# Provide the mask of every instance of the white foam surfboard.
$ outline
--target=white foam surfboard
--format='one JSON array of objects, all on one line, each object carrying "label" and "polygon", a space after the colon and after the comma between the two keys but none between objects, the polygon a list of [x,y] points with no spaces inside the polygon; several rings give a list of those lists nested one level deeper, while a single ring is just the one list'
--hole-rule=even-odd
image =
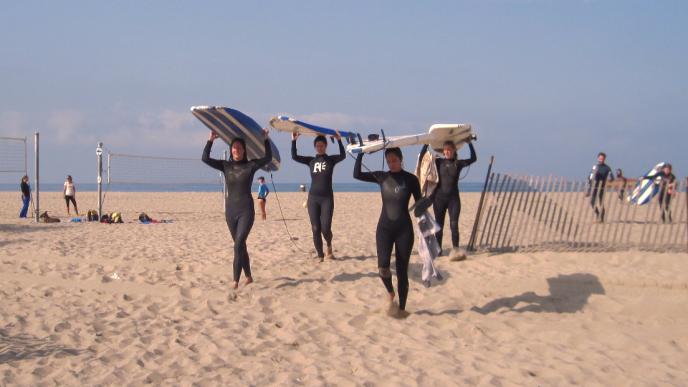
[{"label": "white foam surfboard", "polygon": [[435,150],[440,151],[446,141],[452,141],[457,145],[457,149],[465,142],[473,136],[472,129],[470,124],[435,124],[430,127],[427,133],[423,133],[411,135],[387,137],[385,140],[381,139],[370,141],[366,141],[362,144],[351,144],[347,146],[347,151],[353,154],[364,153],[372,153],[386,148],[397,147],[402,147],[423,144],[428,144]]}]

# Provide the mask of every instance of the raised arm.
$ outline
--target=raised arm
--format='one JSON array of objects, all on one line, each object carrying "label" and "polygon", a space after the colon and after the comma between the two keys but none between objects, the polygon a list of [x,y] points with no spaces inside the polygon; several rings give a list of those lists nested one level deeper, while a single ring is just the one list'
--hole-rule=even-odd
[{"label": "raised arm", "polygon": [[313,158],[305,156],[301,156],[297,154],[297,150],[296,139],[292,139],[291,150],[291,156],[293,160],[299,163],[305,164],[307,165],[311,162]]},{"label": "raised arm", "polygon": [[223,162],[224,161],[211,158],[210,155],[211,149],[213,144],[213,140],[208,140],[203,151],[202,157],[202,161],[209,166],[220,171],[224,171]]},{"label": "raised arm", "polygon": [[367,182],[377,183],[378,182],[373,172],[362,172],[361,167],[362,169],[362,161],[364,153],[362,152],[357,156],[354,168],[353,176],[355,179]]},{"label": "raised arm", "polygon": [[269,138],[266,137],[264,141],[264,156],[261,158],[252,160],[253,166],[254,171],[259,169],[267,164],[272,161],[272,151]]},{"label": "raised arm", "polygon": [[340,162],[346,159],[346,151],[344,146],[341,140],[341,138],[338,138],[337,140],[339,148],[339,155],[333,157],[335,164]]},{"label": "raised arm", "polygon": [[470,157],[469,159],[465,159],[459,160],[463,167],[464,166],[468,166],[472,164],[477,161],[477,158],[475,150],[472,142],[468,142],[468,144],[470,152]]}]

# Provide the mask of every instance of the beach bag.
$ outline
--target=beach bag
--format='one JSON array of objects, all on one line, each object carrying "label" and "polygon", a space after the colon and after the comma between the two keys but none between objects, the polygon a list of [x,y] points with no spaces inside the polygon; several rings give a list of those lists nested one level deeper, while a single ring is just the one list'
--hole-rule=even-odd
[{"label": "beach bag", "polygon": [[98,214],[96,210],[89,210],[87,213],[87,219],[89,222],[94,221],[98,221]]},{"label": "beach bag", "polygon": [[111,220],[109,215],[107,214],[103,214],[100,220],[101,223],[107,223],[107,224],[111,223]]},{"label": "beach bag", "polygon": [[146,213],[140,213],[139,218],[138,218],[140,222],[144,223],[148,223],[152,221],[152,217],[151,219]]},{"label": "beach bag", "polygon": [[121,213],[117,212],[114,212],[110,215],[111,223],[123,223]]}]

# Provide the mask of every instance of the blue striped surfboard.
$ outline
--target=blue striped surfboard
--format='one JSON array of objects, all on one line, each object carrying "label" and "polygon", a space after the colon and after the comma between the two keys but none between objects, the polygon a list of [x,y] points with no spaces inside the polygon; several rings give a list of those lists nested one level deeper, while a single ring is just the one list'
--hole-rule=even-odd
[{"label": "blue striped surfboard", "polygon": [[[207,127],[214,132],[229,145],[234,138],[241,137],[246,141],[247,151],[247,157],[249,160],[263,157],[264,153],[264,140],[262,127],[252,118],[237,110],[220,106],[195,106],[191,108],[191,113],[203,123]],[[280,166],[280,158],[279,151],[271,139],[270,144],[272,150],[273,160],[262,169],[266,171],[277,171]]]},{"label": "blue striped surfboard", "polygon": [[[281,115],[272,118],[269,123],[275,130],[286,132],[296,132],[302,134],[312,135],[317,136],[317,135],[334,136],[338,132],[334,129],[327,128],[311,124],[291,118],[287,116],[281,116]],[[349,139],[353,139],[357,135],[353,132],[339,130],[339,132],[342,138]]]},{"label": "blue striped surfboard", "polygon": [[638,205],[643,205],[649,203],[653,197],[657,195],[659,188],[655,181],[657,179],[647,179],[643,177],[646,176],[653,175],[661,171],[665,163],[664,162],[657,164],[657,165],[640,178],[634,189],[628,199],[629,202]]}]

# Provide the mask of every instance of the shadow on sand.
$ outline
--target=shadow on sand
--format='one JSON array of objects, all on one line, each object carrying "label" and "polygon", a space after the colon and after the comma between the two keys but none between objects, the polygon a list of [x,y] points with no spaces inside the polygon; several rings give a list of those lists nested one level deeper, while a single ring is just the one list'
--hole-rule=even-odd
[{"label": "shadow on sand", "polygon": [[61,357],[70,356],[78,356],[86,351],[67,348],[53,342],[46,338],[42,339],[27,335],[22,335],[12,336],[4,330],[0,328],[0,365],[11,362],[51,356]]},{"label": "shadow on sand", "polygon": [[545,313],[574,313],[583,309],[592,294],[605,294],[605,290],[597,277],[588,273],[576,273],[572,274],[560,275],[547,279],[550,295],[539,295],[533,292],[527,292],[511,297],[498,298],[489,302],[481,307],[472,307],[472,311],[486,315],[497,311],[503,308],[520,313],[526,312]]}]

